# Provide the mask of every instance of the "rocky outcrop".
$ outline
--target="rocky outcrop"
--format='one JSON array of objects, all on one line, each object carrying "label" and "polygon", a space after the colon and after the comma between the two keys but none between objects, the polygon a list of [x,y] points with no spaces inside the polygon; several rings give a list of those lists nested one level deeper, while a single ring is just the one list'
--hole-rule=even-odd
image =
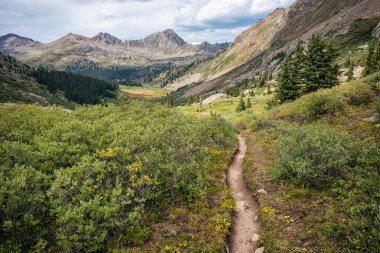
[{"label": "rocky outcrop", "polygon": [[375,28],[372,33],[373,37],[378,38],[380,38],[380,21],[377,26]]},{"label": "rocky outcrop", "polygon": [[107,45],[124,45],[122,41],[116,37],[110,34],[101,32],[99,34],[91,38],[93,41],[103,43]]}]

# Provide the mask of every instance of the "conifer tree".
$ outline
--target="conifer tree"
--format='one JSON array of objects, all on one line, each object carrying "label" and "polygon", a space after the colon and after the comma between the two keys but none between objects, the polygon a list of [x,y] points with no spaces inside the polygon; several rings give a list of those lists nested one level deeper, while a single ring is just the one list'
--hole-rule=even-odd
[{"label": "conifer tree", "polygon": [[366,60],[365,65],[362,76],[366,76],[373,73],[379,68],[378,66],[378,62],[380,59],[380,49],[378,43],[374,42],[372,42],[369,46]]},{"label": "conifer tree", "polygon": [[249,97],[248,97],[246,105],[246,108],[251,108],[252,107],[251,102]]},{"label": "conifer tree", "polygon": [[279,74],[279,85],[276,91],[277,92],[276,97],[281,103],[294,100],[295,99],[299,96],[299,88],[292,72],[292,67],[293,63],[291,58],[286,58],[288,59],[285,59],[281,66],[281,70]]},{"label": "conifer tree", "polygon": [[351,63],[349,67],[347,75],[348,77],[347,76],[347,81],[349,81],[353,80],[353,75],[354,67],[352,63]]},{"label": "conifer tree", "polygon": [[337,76],[338,74],[338,66],[334,62],[336,55],[335,49],[333,48],[331,44],[327,45],[323,40],[319,34],[313,34],[307,45],[307,51],[305,59],[305,73],[304,71],[305,82],[304,93],[308,93],[313,92],[321,88],[330,88],[338,84]]},{"label": "conifer tree", "polygon": [[246,106],[242,96],[241,95],[239,104],[236,110],[238,112],[244,111],[246,110]]},{"label": "conifer tree", "polygon": [[305,60],[303,42],[299,40],[292,54],[292,56],[287,59],[283,62],[279,76],[279,86],[277,90],[277,99],[282,103],[287,101],[291,101],[297,99],[301,95],[300,90],[301,86],[304,81],[304,64]]}]

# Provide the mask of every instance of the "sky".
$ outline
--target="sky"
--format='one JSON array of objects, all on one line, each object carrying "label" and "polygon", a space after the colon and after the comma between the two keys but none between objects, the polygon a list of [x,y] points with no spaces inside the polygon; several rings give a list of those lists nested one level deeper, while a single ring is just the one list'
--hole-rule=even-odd
[{"label": "sky", "polygon": [[170,28],[174,30],[189,43],[199,43],[206,41],[214,43],[231,42],[240,33],[274,10],[279,7],[287,7],[295,0],[0,0],[0,35],[12,33],[42,42],[50,42],[70,33],[80,34],[86,36],[93,36],[101,32],[107,32],[123,40],[130,39],[141,39],[152,33]]}]

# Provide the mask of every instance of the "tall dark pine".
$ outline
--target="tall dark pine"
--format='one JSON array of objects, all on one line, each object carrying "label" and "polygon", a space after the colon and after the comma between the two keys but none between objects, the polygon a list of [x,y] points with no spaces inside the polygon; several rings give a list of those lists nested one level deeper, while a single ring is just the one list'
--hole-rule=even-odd
[{"label": "tall dark pine", "polygon": [[365,67],[363,71],[363,76],[366,76],[375,72],[379,68],[378,64],[380,60],[380,47],[379,43],[373,42],[369,45],[368,49],[367,58],[366,57]]},{"label": "tall dark pine", "polygon": [[281,103],[294,100],[298,98],[301,94],[300,89],[304,81],[303,79],[304,73],[303,68],[304,70],[304,49],[302,41],[298,41],[298,42],[293,52],[291,57],[287,59],[283,62],[279,76],[279,86],[277,90],[277,98]]},{"label": "tall dark pine", "polygon": [[276,96],[278,100],[280,100],[281,103],[294,100],[295,99],[299,96],[299,86],[298,86],[294,77],[292,69],[293,69],[293,59],[289,58],[285,59],[281,66],[281,70],[279,74],[279,85],[276,91],[277,92]]},{"label": "tall dark pine", "polygon": [[321,88],[330,88],[338,84],[337,76],[338,74],[338,66],[334,62],[336,56],[335,49],[331,45],[327,45],[325,41],[324,42],[319,34],[313,34],[311,38],[308,43],[306,56],[305,59],[305,69],[304,74],[305,82],[304,93],[308,93],[313,92]]}]

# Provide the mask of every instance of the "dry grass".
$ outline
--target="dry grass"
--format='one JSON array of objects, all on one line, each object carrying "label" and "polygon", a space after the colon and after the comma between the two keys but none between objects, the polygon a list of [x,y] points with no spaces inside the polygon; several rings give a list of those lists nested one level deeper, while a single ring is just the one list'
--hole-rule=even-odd
[{"label": "dry grass", "polygon": [[127,95],[128,98],[138,99],[145,100],[154,100],[162,97],[167,95],[168,91],[165,89],[156,88],[154,87],[150,88],[136,87],[130,87],[121,85],[120,88],[121,92]]}]

